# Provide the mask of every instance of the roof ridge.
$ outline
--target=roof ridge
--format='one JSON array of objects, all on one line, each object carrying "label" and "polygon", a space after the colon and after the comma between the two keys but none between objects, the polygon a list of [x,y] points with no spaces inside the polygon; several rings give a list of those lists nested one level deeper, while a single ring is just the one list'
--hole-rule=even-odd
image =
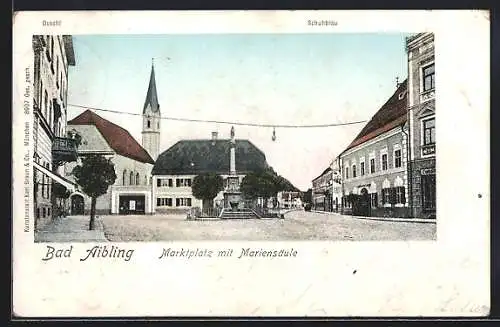
[{"label": "roof ridge", "polygon": [[[67,122],[68,125],[94,125],[108,144],[116,153],[134,160],[152,164],[154,161],[150,155],[132,135],[128,130],[102,117],[91,110],[88,109],[76,117]],[[127,141],[132,143],[132,147],[137,147],[137,150],[144,152],[142,153],[133,153],[134,149],[130,149],[126,144]],[[122,133],[121,137],[125,137],[125,139],[113,139],[113,137],[116,132]],[[78,119],[83,119],[83,122],[79,122]],[[83,118],[89,118],[86,120]],[[111,127],[111,130],[107,129]]]},{"label": "roof ridge", "polygon": [[[194,139],[180,140],[161,153],[156,161],[152,171],[153,175],[198,173],[209,171],[223,173],[229,173],[229,142],[220,139],[216,146],[212,146],[213,140],[209,138],[205,139]],[[237,172],[249,172],[258,170],[268,166],[265,155],[262,151],[247,139],[238,139],[237,152],[241,151],[236,160],[236,166]]]},{"label": "roof ridge", "polygon": [[[408,88],[407,84],[408,78],[405,78],[398,86],[397,88],[385,102],[373,115],[356,136],[340,154],[342,154],[348,150],[373,138],[385,132],[385,129],[393,123],[399,120],[407,114],[406,109],[406,102],[408,94]],[[403,98],[399,95],[404,92]],[[404,106],[400,104],[404,102]]]}]

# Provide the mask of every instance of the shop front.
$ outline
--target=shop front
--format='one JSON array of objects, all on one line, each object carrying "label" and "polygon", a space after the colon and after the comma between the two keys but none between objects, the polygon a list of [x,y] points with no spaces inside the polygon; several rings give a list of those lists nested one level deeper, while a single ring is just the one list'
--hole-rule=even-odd
[{"label": "shop front", "polygon": [[134,187],[126,186],[113,187],[111,197],[112,214],[130,215],[152,214],[152,200],[150,187],[146,186],[136,186]]}]

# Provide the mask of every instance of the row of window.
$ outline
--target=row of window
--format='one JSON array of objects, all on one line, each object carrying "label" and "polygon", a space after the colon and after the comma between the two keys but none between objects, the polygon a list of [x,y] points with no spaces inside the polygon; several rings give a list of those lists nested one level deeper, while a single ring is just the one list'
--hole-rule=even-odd
[{"label": "row of window", "polygon": [[[63,89],[64,91],[65,82],[63,78],[63,70],[60,71],[60,62],[59,57],[54,56],[54,43],[55,43],[54,39],[57,37],[61,51],[62,53],[62,45],[61,41],[60,36],[47,36],[47,45],[45,53],[49,63],[50,63],[50,67],[52,71],[56,78],[56,87],[60,90],[60,94],[61,100],[65,103],[63,95],[64,94]],[[56,67],[54,72],[54,62],[56,63]]]},{"label": "row of window", "polygon": [[[141,185],[141,182],[140,176],[139,172],[135,173],[131,170],[128,174],[126,169],[125,171],[124,169],[122,176],[122,184],[123,186],[128,185]],[[142,185],[148,185],[148,177],[146,174],[143,179],[143,183]]]},{"label": "row of window", "polygon": [[[170,178],[161,178],[157,179],[157,187],[174,187],[174,182],[173,184],[174,179]],[[191,187],[192,183],[192,182],[191,178],[176,178],[175,181],[175,187]]]},{"label": "row of window", "polygon": [[[366,172],[365,165],[364,161],[360,163],[360,176],[363,176],[368,173],[374,174],[376,170],[375,158],[370,158],[369,163],[369,172]],[[394,167],[399,169],[402,165],[402,154],[401,149],[394,150]],[[381,155],[381,170],[384,171],[388,169],[388,156],[386,152]],[[352,167],[352,178],[356,178],[358,175],[357,167],[355,163]],[[349,171],[349,167],[345,167],[344,172],[344,178],[346,179],[350,178]]]},{"label": "row of window", "polygon": [[[42,173],[42,176],[41,183],[36,183],[34,187],[35,187],[35,193],[37,193],[41,188],[41,194],[42,198],[50,199],[51,186],[51,182],[52,182],[51,178]],[[48,162],[42,162],[42,166],[49,170],[50,170],[50,166]]]},{"label": "row of window", "polygon": [[[393,187],[391,188],[386,188],[382,189],[381,194],[381,202],[382,206],[389,204],[399,204],[404,205],[406,202],[405,187]],[[378,197],[378,193],[370,193],[369,196],[370,204],[371,208],[376,208],[379,206]],[[348,208],[352,208],[352,203],[348,197],[342,197],[342,201],[344,206]]]},{"label": "row of window", "polygon": [[44,208],[37,208],[36,213],[36,218],[43,218],[50,217],[51,214],[51,210],[52,209],[43,207]]},{"label": "row of window", "polygon": [[[53,101],[58,99],[53,99],[51,94],[50,96],[41,79],[40,78],[39,87],[40,92],[43,97],[41,105],[42,106],[41,111],[50,128],[56,136],[63,136],[64,130],[59,118],[54,117]],[[66,96],[65,87],[65,82],[62,70],[60,72],[60,62],[59,57],[54,57],[54,37],[47,36],[47,44],[45,53],[55,79],[55,84],[59,92],[60,97],[64,107],[66,104],[65,94]],[[54,72],[54,62],[56,62],[56,68]],[[40,64],[36,66],[40,69]]]},{"label": "row of window", "polygon": [[[190,207],[192,204],[192,199],[190,198],[175,198],[175,206],[178,207],[186,207],[186,206]],[[163,206],[172,207],[174,202],[174,198],[157,198],[157,206]]]}]

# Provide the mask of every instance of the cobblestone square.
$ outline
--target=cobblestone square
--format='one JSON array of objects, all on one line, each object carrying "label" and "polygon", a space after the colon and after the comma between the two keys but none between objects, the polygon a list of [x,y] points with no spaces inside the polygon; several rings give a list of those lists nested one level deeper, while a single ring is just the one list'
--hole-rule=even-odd
[{"label": "cobblestone square", "polygon": [[102,218],[106,237],[112,242],[143,241],[173,241],[226,240],[253,241],[298,241],[305,240],[356,241],[396,241],[419,240],[436,240],[436,223],[423,223],[361,219],[334,214],[327,214],[298,211],[285,214],[285,219],[245,219],[204,221],[186,220],[184,216],[106,216]]}]

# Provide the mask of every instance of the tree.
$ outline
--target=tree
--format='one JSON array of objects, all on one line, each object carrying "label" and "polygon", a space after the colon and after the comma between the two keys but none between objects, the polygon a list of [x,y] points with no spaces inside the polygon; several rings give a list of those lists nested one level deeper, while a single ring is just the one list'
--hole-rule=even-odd
[{"label": "tree", "polygon": [[303,201],[304,203],[308,203],[311,204],[312,202],[312,189],[310,188],[304,193],[303,197]]},{"label": "tree", "polygon": [[52,182],[52,191],[56,201],[59,200],[59,203],[57,203],[57,207],[65,208],[66,206],[66,201],[69,197],[71,194],[66,188],[66,187],[56,182]]},{"label": "tree", "polygon": [[257,199],[259,196],[260,190],[259,192],[258,178],[259,178],[258,174],[254,173],[248,173],[243,179],[241,183],[240,188],[241,192],[245,195],[245,197],[252,199]]},{"label": "tree", "polygon": [[83,192],[91,198],[91,206],[89,230],[95,230],[95,217],[96,201],[98,197],[107,193],[109,186],[114,184],[116,177],[114,166],[110,158],[108,159],[101,155],[90,155],[82,158],[82,164],[75,167],[72,172],[75,177],[77,184],[81,186]]},{"label": "tree", "polygon": [[240,189],[246,197],[253,199],[260,197],[264,198],[265,205],[267,208],[267,202],[268,198],[276,195],[276,183],[275,176],[267,171],[260,171],[262,172],[250,173],[244,177],[240,186]]},{"label": "tree", "polygon": [[192,190],[193,196],[199,199],[203,200],[203,208],[213,207],[213,200],[219,192],[223,190],[223,180],[221,176],[214,173],[206,173],[198,175],[193,179],[192,184]]}]

